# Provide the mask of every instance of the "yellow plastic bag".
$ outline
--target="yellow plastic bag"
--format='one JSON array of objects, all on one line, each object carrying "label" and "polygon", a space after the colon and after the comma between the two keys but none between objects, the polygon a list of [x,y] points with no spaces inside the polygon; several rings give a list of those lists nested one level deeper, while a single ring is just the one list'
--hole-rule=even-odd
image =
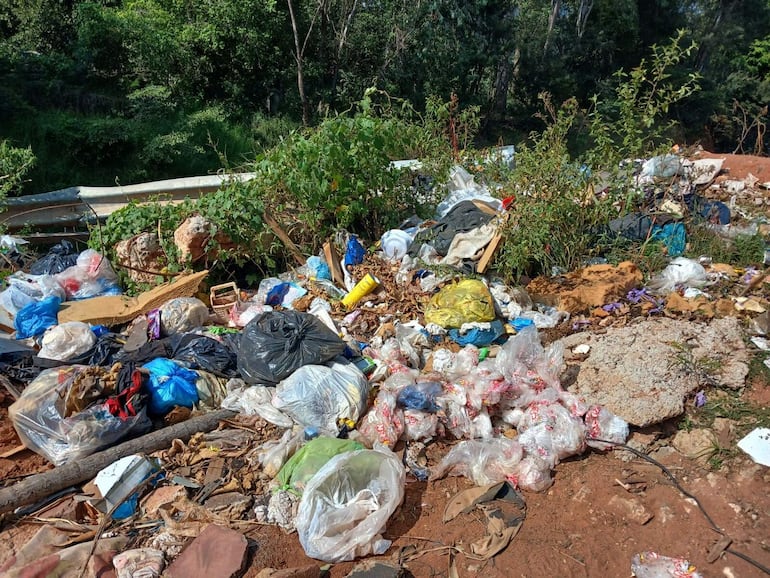
[{"label": "yellow plastic bag", "polygon": [[439,325],[446,328],[460,328],[464,323],[481,322],[488,322],[495,319],[494,299],[485,284],[478,280],[467,279],[445,287],[432,297],[424,315],[425,322]]}]

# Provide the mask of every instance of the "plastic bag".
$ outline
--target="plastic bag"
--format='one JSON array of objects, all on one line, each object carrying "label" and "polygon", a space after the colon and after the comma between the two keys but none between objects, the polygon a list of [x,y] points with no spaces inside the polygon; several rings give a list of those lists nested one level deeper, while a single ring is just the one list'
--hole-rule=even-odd
[{"label": "plastic bag", "polygon": [[192,408],[199,400],[196,384],[199,375],[194,371],[182,367],[171,360],[164,358],[157,358],[142,366],[150,372],[150,381],[149,385],[150,395],[149,411],[152,415],[164,415],[176,406],[181,406]]},{"label": "plastic bag", "polygon": [[647,286],[651,292],[661,295],[665,295],[675,290],[678,285],[689,287],[702,287],[706,285],[708,281],[708,277],[704,268],[701,264],[694,260],[683,257],[677,257],[661,272],[650,281]]},{"label": "plastic bag", "polygon": [[108,294],[113,295],[122,293],[117,283],[117,276],[114,272],[107,258],[92,249],[88,249],[79,255],[75,265],[54,276],[64,289],[68,299],[77,300]]},{"label": "plastic bag", "polygon": [[300,367],[311,364],[321,364],[342,353],[347,345],[341,339],[313,315],[294,311],[273,311],[262,314],[249,323],[242,332],[238,356],[238,369],[244,380],[248,383],[275,384],[289,376]]},{"label": "plastic bag", "polygon": [[443,388],[441,382],[429,382],[425,381],[409,385],[404,388],[399,392],[397,401],[400,407],[430,413],[436,413],[440,408],[436,402],[436,397],[442,394]]},{"label": "plastic bag", "polygon": [[328,265],[325,260],[317,256],[312,256],[307,259],[306,265],[309,277],[325,280],[331,280],[331,273]]},{"label": "plastic bag", "polygon": [[431,479],[439,479],[447,475],[451,475],[468,477],[478,486],[484,486],[503,481],[512,476],[523,455],[522,447],[518,442],[502,437],[482,441],[470,440],[460,442],[451,449],[433,471]]},{"label": "plastic bag", "polygon": [[171,346],[169,356],[179,363],[196,370],[200,369],[221,377],[231,378],[237,376],[237,357],[236,353],[220,341],[203,335],[189,333],[185,334],[172,336],[169,341]]},{"label": "plastic bag", "polygon": [[526,408],[517,428],[519,432],[518,440],[527,453],[537,455],[544,459],[551,468],[561,460],[582,452],[585,448],[585,426],[581,420],[571,415],[568,409],[558,403],[552,402],[534,402]]},{"label": "plastic bag", "polygon": [[372,407],[359,424],[358,432],[370,447],[378,443],[393,448],[405,430],[404,412],[396,407],[396,395],[382,388],[377,396]]},{"label": "plastic bag", "polygon": [[152,427],[144,410],[125,420],[111,415],[105,404],[97,404],[65,418],[65,397],[76,376],[87,368],[83,366],[74,365],[44,371],[25,388],[21,396],[9,409],[10,419],[24,445],[58,466],[89,455],[102,448],[113,444],[130,433],[140,434]]},{"label": "plastic bag", "polygon": [[301,499],[296,520],[296,527],[300,541],[307,555],[313,558],[332,563],[346,561],[371,554],[382,555],[392,543],[380,535],[390,517],[402,502],[404,495],[405,469],[395,454],[384,448],[376,450],[362,450],[340,454],[328,461],[309,482]]},{"label": "plastic bag", "polygon": [[280,440],[271,440],[264,443],[259,449],[257,457],[264,473],[272,479],[276,477],[288,459],[301,447],[304,442],[304,432],[300,429],[296,431],[289,429],[285,431]]},{"label": "plastic bag", "polygon": [[13,316],[17,315],[20,310],[31,303],[42,300],[47,297],[54,296],[59,297],[63,302],[66,298],[66,293],[52,275],[35,276],[17,272],[5,279],[8,288],[0,294],[0,305]]},{"label": "plastic bag", "polygon": [[307,365],[298,369],[290,376],[278,384],[273,399],[273,405],[290,416],[303,426],[315,426],[330,432],[337,432],[337,420],[344,418],[357,422],[365,410],[369,392],[369,384],[367,379],[357,367],[343,358],[339,357],[326,365]]},{"label": "plastic bag", "polygon": [[273,390],[261,385],[248,385],[240,379],[232,379],[226,384],[227,395],[223,400],[220,407],[248,415],[257,415],[268,422],[283,428],[291,428],[294,424],[293,420],[272,405]]},{"label": "plastic bag", "polygon": [[413,240],[413,236],[400,229],[395,229],[385,232],[381,238],[381,246],[386,258],[392,261],[400,261],[406,254]]},{"label": "plastic bag", "polygon": [[59,297],[52,296],[46,298],[41,301],[31,303],[18,312],[14,320],[14,324],[17,339],[24,339],[42,334],[46,329],[58,323],[58,312],[61,302]]},{"label": "plastic bag", "polygon": [[596,441],[591,441],[591,438],[596,438],[616,443],[625,443],[629,435],[629,427],[627,422],[607,409],[599,405],[595,405],[588,409],[584,417],[588,438],[587,443],[590,447],[601,450],[612,449],[612,445]]},{"label": "plastic bag", "polygon": [[702,576],[688,560],[681,558],[673,558],[661,555],[651,551],[647,551],[633,556],[631,566],[632,572],[636,578],[702,578]]},{"label": "plastic bag", "polygon": [[30,266],[30,273],[34,275],[53,275],[61,272],[77,264],[78,254],[72,244],[65,240],[53,246],[45,256],[38,260]]},{"label": "plastic bag", "polygon": [[492,206],[497,210],[502,210],[502,202],[498,199],[492,197],[486,187],[476,183],[473,175],[463,168],[459,166],[454,166],[450,172],[448,187],[450,194],[443,200],[438,205],[436,209],[436,215],[439,219],[446,215],[456,204],[465,200],[480,200]]},{"label": "plastic bag", "polygon": [[205,324],[209,318],[209,311],[207,306],[203,302],[196,298],[190,297],[183,297],[170,300],[160,307],[161,325],[161,333],[166,336],[190,331]]},{"label": "plastic bag", "polygon": [[318,437],[308,442],[291,457],[280,470],[277,479],[281,489],[288,490],[293,490],[301,494],[310,480],[331,458],[342,453],[364,449],[361,444],[352,440],[323,437]]},{"label": "plastic bag", "polygon": [[448,328],[460,328],[464,323],[487,322],[495,319],[494,300],[487,287],[482,281],[471,279],[465,279],[457,283],[445,287],[432,297],[426,309],[424,316],[426,323],[433,323]]},{"label": "plastic bag", "polygon": [[404,411],[404,432],[401,438],[412,441],[427,441],[435,437],[439,423],[437,415],[415,410],[408,409]]},{"label": "plastic bag", "polygon": [[65,323],[49,328],[43,336],[41,349],[37,357],[62,361],[68,361],[91,350],[96,343],[96,337],[88,324],[74,321]]},{"label": "plastic bag", "polygon": [[551,468],[547,461],[537,455],[530,454],[524,457],[514,469],[511,474],[510,478],[518,488],[530,491],[539,492],[545,491],[552,485],[553,481],[551,473]]}]

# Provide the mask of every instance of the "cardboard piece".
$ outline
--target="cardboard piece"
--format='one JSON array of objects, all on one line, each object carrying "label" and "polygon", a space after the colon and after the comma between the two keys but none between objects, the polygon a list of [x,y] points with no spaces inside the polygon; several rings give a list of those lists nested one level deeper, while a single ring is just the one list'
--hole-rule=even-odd
[{"label": "cardboard piece", "polygon": [[323,245],[323,249],[326,262],[330,269],[333,281],[344,288],[344,274],[341,267],[339,256],[332,242],[328,241]]},{"label": "cardboard piece", "polygon": [[112,326],[129,322],[139,315],[144,314],[159,307],[171,299],[182,297],[190,297],[196,294],[199,285],[208,274],[208,270],[192,274],[179,276],[172,282],[160,285],[149,291],[135,297],[115,296],[105,296],[89,299],[64,303],[58,314],[58,320],[59,324],[72,321],[79,321],[96,325]]}]

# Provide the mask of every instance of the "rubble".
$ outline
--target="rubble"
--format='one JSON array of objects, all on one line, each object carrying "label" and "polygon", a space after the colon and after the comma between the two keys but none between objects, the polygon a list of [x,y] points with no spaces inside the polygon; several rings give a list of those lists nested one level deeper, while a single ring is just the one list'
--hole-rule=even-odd
[{"label": "rubble", "polygon": [[665,318],[646,319],[624,327],[611,327],[603,334],[576,333],[559,341],[567,351],[584,344],[590,345],[591,349],[584,361],[578,363],[580,369],[575,382],[569,389],[592,403],[601,404],[635,426],[642,427],[661,422],[682,414],[686,397],[702,386],[693,373],[677,365],[675,358],[677,351],[671,344],[691,345],[693,360],[708,358],[718,359],[719,367],[715,378],[725,388],[738,389],[744,387],[748,369],[748,355],[738,319],[734,317],[725,317],[708,323]]}]

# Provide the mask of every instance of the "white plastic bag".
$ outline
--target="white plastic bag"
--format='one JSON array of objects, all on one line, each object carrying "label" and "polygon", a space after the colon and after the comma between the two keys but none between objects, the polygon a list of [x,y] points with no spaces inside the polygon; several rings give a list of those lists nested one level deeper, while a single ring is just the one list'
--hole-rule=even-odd
[{"label": "white plastic bag", "polygon": [[379,448],[375,450],[362,450],[343,453],[332,458],[311,478],[303,493],[295,523],[300,542],[309,557],[332,563],[347,561],[363,556],[384,554],[392,542],[380,536],[389,519],[404,498],[405,469],[396,455],[386,448]]},{"label": "white plastic bag", "polygon": [[337,419],[346,418],[356,422],[365,411],[369,393],[369,383],[366,377],[355,365],[341,357],[337,357],[325,365],[306,365],[301,367],[277,385],[272,402],[275,407],[289,415],[298,423],[305,426],[315,426],[330,432],[337,432]]},{"label": "white plastic bag", "polygon": [[629,435],[629,427],[627,422],[602,406],[595,405],[588,410],[584,416],[588,439],[587,443],[590,447],[601,450],[611,449],[613,445],[591,440],[595,438],[615,443],[625,443]]},{"label": "white plastic bag", "polygon": [[397,407],[397,397],[395,393],[381,388],[376,398],[373,406],[364,417],[359,425],[358,430],[364,441],[370,447],[378,443],[393,448],[405,430],[405,419],[403,410]]},{"label": "white plastic bag", "polygon": [[260,385],[249,386],[241,379],[232,379],[226,384],[227,395],[222,401],[220,407],[248,415],[257,415],[268,422],[283,428],[291,428],[294,424],[292,419],[272,405],[272,388]]},{"label": "white plastic bag", "polygon": [[522,446],[516,441],[504,437],[480,441],[463,441],[454,446],[434,470],[431,479],[439,479],[447,475],[452,475],[468,477],[478,486],[486,486],[508,479],[514,472],[523,455]]},{"label": "white plastic bag", "polygon": [[62,361],[67,361],[87,352],[96,344],[96,337],[88,324],[75,321],[65,323],[49,328],[43,336],[41,349],[37,357]]},{"label": "white plastic bag", "polygon": [[708,282],[707,274],[704,268],[701,264],[694,260],[683,257],[677,257],[661,272],[648,283],[648,288],[654,293],[661,295],[666,295],[675,290],[678,285],[689,287],[695,287],[699,288],[705,286]]}]

